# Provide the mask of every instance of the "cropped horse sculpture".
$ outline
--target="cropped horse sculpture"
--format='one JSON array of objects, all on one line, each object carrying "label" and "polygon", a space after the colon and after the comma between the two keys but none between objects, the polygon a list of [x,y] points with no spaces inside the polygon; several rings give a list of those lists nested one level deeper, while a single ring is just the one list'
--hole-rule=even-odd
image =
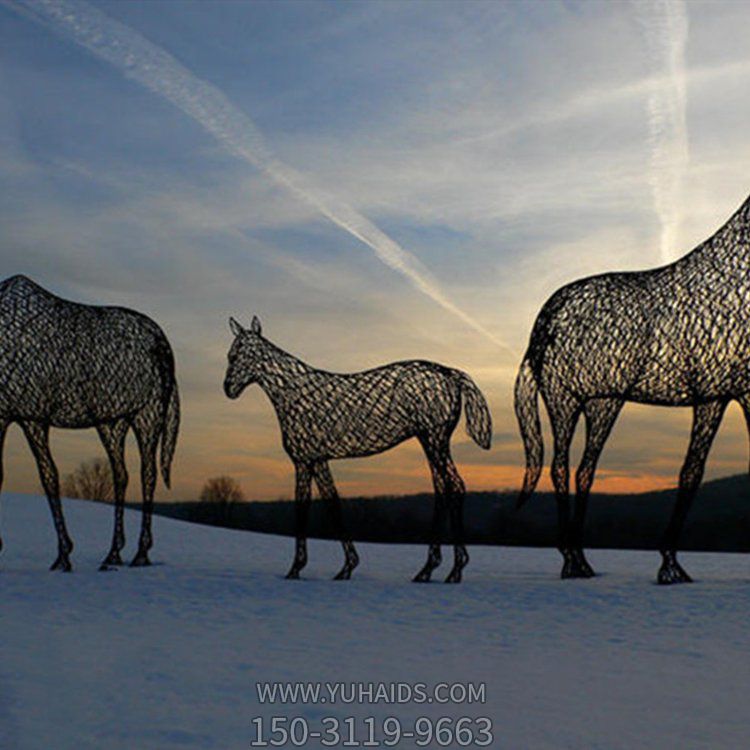
[{"label": "cropped horse sculpture", "polygon": [[164,333],[154,321],[135,311],[117,307],[92,306],[61,299],[24,276],[13,276],[0,284],[0,323],[3,333],[0,343],[0,484],[2,480],[2,447],[9,424],[19,423],[35,456],[41,480],[51,509],[58,540],[58,556],[50,569],[71,570],[70,555],[73,545],[66,528],[61,505],[58,472],[49,449],[49,428],[96,428],[112,467],[115,495],[115,523],[111,547],[100,569],[123,564],[120,553],[124,546],[123,509],[128,477],[123,453],[126,435],[132,427],[140,450],[143,499],[142,524],[138,549],[131,566],[150,565],[148,552],[152,545],[151,519],[156,476],[156,451],[161,442],[161,468],[164,481],[169,487],[171,465],[179,427],[179,404],[173,353]]},{"label": "cropped horse sculpture", "polygon": [[426,583],[441,562],[440,535],[444,505],[448,508],[454,549],[454,565],[445,582],[459,582],[468,557],[463,541],[462,513],[465,487],[450,454],[450,438],[458,422],[464,401],[469,435],[481,447],[489,450],[491,439],[491,417],[484,397],[470,378],[462,372],[427,361],[402,361],[354,374],[338,374],[315,369],[263,338],[260,322],[255,316],[249,331],[230,318],[230,327],[235,337],[228,354],[228,367],[223,387],[228,398],[236,399],[250,383],[258,383],[273,404],[280,424],[284,448],[294,464],[296,476],[296,543],[294,559],[287,577],[296,579],[307,561],[306,535],[313,478],[323,499],[327,500],[336,532],[342,543],[346,562],[335,579],[348,579],[360,560],[343,524],[340,502],[328,464],[331,459],[367,456],[383,452],[410,438],[418,438],[430,465],[435,494],[435,504],[427,562],[413,580]]},{"label": "cropped horse sculpture", "polygon": [[[526,469],[519,505],[532,494],[541,473],[543,450],[538,408],[538,393],[542,395],[551,421],[554,443],[551,471],[558,508],[559,547],[564,559],[562,578],[589,577],[594,574],[583,554],[582,538],[587,502],[599,456],[625,401],[656,405],[692,407],[693,421],[688,451],[680,473],[676,505],[663,537],[658,583],[665,584],[687,582],[691,579],[677,561],[677,549],[684,522],[703,475],[707,455],[729,401],[737,400],[750,427],[750,198],[713,236],[674,263],[648,271],[609,273],[578,280],[556,291],[543,307],[536,320],[515,384],[515,408],[526,452]],[[581,412],[586,420],[585,450],[576,475],[575,508],[571,518],[569,503],[569,446]]]}]

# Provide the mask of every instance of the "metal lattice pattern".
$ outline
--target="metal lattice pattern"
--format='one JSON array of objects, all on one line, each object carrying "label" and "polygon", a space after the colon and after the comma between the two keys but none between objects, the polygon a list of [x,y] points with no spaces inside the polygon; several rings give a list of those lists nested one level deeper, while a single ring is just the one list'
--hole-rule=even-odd
[{"label": "metal lattice pattern", "polygon": [[138,550],[131,565],[149,565],[148,551],[152,545],[151,518],[156,475],[156,451],[161,442],[161,470],[167,486],[179,425],[179,404],[172,349],[158,325],[142,314],[123,308],[84,305],[58,298],[24,276],[13,276],[0,284],[0,406],[0,452],[8,426],[15,421],[21,426],[32,450],[51,509],[58,538],[58,556],[51,569],[71,570],[69,555],[73,546],[66,529],[61,506],[58,472],[49,449],[49,428],[96,428],[112,465],[115,492],[115,525],[111,548],[101,568],[122,564],[120,553],[124,545],[123,508],[128,478],[124,458],[125,436],[132,427],[141,453],[143,504],[142,525]]},{"label": "metal lattice pattern", "polygon": [[284,351],[263,337],[257,317],[248,331],[232,319],[230,323],[235,338],[228,355],[229,363],[224,384],[226,396],[235,399],[250,383],[258,383],[273,403],[280,425],[284,447],[296,469],[297,542],[295,556],[288,578],[297,578],[307,561],[306,534],[312,480],[331,509],[332,521],[344,547],[345,564],[335,578],[348,579],[358,562],[358,555],[344,527],[339,499],[328,465],[328,460],[377,454],[415,436],[420,442],[430,465],[435,492],[435,509],[428,560],[414,580],[427,581],[441,560],[439,537],[444,509],[449,510],[456,562],[446,581],[458,582],[469,557],[463,544],[462,511],[465,488],[450,454],[450,439],[460,417],[462,400],[465,404],[468,433],[477,444],[488,450],[491,439],[491,418],[485,399],[471,379],[462,372],[427,361],[404,361],[353,374],[338,374],[315,369]]},{"label": "metal lattice pattern", "polygon": [[[579,280],[560,289],[545,303],[534,325],[516,383],[515,407],[526,451],[526,472],[519,502],[523,502],[533,491],[541,471],[543,456],[537,397],[541,392],[552,426],[554,449],[551,471],[559,510],[559,546],[564,558],[562,577],[587,577],[594,574],[582,553],[582,535],[587,501],[600,453],[625,401],[656,405],[693,407],[693,425],[688,451],[679,478],[678,500],[664,536],[658,582],[667,584],[691,580],[675,558],[683,523],[703,475],[706,458],[728,402],[737,400],[750,424],[750,198],[713,236],[673,264],[647,271],[605,274]],[[582,413],[586,424],[586,447],[576,475],[575,507],[571,517],[569,505],[569,449],[577,421]]]}]

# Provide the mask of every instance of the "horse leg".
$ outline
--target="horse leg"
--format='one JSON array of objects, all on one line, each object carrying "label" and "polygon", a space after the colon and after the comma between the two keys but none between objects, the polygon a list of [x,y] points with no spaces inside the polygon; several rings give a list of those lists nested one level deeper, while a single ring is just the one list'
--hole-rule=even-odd
[{"label": "horse leg", "polygon": [[446,463],[446,482],[448,489],[448,501],[454,548],[454,566],[445,580],[448,583],[459,583],[462,578],[462,571],[470,559],[464,543],[463,508],[465,493],[465,487],[456,467],[448,453]]},{"label": "horse leg", "polygon": [[726,402],[713,402],[695,406],[689,448],[680,473],[677,498],[671,519],[664,535],[661,552],[663,560],[657,579],[659,584],[668,584],[690,582],[691,578],[679,564],[676,558],[677,545],[688,512],[701,481],[710,448],[721,421],[726,406]]},{"label": "horse leg", "polygon": [[312,475],[308,465],[301,463],[295,463],[296,486],[295,497],[296,535],[295,554],[292,565],[286,577],[288,579],[299,579],[299,573],[307,562],[306,538],[311,496],[311,485]]},{"label": "horse leg", "polygon": [[[4,444],[8,426],[10,421],[0,420],[0,490],[1,492],[4,475],[3,462],[3,454]],[[2,550],[3,545],[1,537],[0,540],[0,550]]]},{"label": "horse leg", "polygon": [[151,565],[148,553],[153,545],[151,526],[153,509],[153,501],[157,475],[156,455],[158,442],[161,431],[161,424],[160,407],[152,406],[137,415],[133,422],[133,428],[138,445],[141,459],[142,511],[142,517],[141,528],[137,552],[130,564],[131,567],[142,567]]},{"label": "horse leg", "polygon": [[441,564],[442,560],[440,538],[445,501],[445,494],[446,488],[445,483],[444,470],[437,459],[436,452],[427,440],[420,440],[430,467],[434,490],[434,507],[431,527],[427,561],[423,567],[413,578],[413,582],[429,582],[433,571]]},{"label": "horse leg", "polygon": [[128,475],[124,457],[125,439],[129,425],[125,420],[120,420],[113,423],[100,425],[96,427],[101,441],[107,453],[112,471],[115,500],[115,518],[112,542],[110,550],[100,566],[100,570],[105,571],[114,566],[124,565],[120,554],[125,544],[124,525],[124,506],[125,494],[128,482]]},{"label": "horse leg", "polygon": [[558,400],[547,404],[554,437],[554,450],[551,471],[558,511],[558,548],[564,559],[561,578],[570,578],[574,569],[574,565],[569,536],[570,514],[569,487],[569,451],[577,420],[580,413],[580,404],[571,397],[562,397]]},{"label": "horse leg", "polygon": [[[750,394],[745,394],[737,400],[743,411],[743,413],[745,420],[749,439],[750,437]],[[750,473],[750,466],[749,471]]]},{"label": "horse leg", "polygon": [[49,449],[49,428],[33,422],[22,422],[20,423],[37,463],[40,478],[46,494],[52,515],[58,540],[58,556],[49,569],[69,572],[72,568],[69,557],[74,545],[67,532],[63,515],[60,497],[58,472]]},{"label": "horse leg", "polygon": [[[737,399],[737,400],[743,411],[743,414],[745,419],[748,436],[750,439],[750,394],[746,394]],[[745,523],[746,529],[746,535],[750,537],[750,521]],[[748,470],[750,474],[750,466]]]},{"label": "horse leg", "polygon": [[586,442],[584,452],[576,474],[576,492],[574,510],[569,536],[571,563],[567,578],[586,578],[593,577],[595,573],[587,561],[583,551],[583,530],[589,495],[594,478],[596,467],[604,445],[621,410],[624,402],[614,399],[596,399],[585,403],[583,407],[586,427]]},{"label": "horse leg", "polygon": [[335,575],[334,580],[350,580],[352,571],[358,566],[359,557],[344,524],[340,498],[338,494],[327,461],[322,461],[315,464],[312,471],[320,494],[326,503],[335,532],[342,544],[345,558],[344,567]]}]

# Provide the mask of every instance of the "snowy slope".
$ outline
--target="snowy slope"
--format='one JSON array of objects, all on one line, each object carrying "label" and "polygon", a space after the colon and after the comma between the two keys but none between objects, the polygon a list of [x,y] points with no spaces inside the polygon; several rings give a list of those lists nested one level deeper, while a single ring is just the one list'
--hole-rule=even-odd
[{"label": "snowy slope", "polygon": [[[602,575],[594,580],[560,582],[558,553],[545,550],[473,548],[465,582],[459,586],[410,584],[409,579],[425,559],[422,547],[359,545],[363,563],[351,583],[328,580],[341,563],[337,544],[312,541],[306,581],[283,581],[292,552],[290,540],[155,518],[154,568],[101,573],[95,569],[111,538],[111,508],[79,502],[66,501],[66,515],[75,544],[73,575],[47,572],[56,549],[46,503],[38,497],[2,497],[2,535],[6,546],[0,558],[0,748],[6,750],[250,748],[254,716],[305,716],[315,723],[325,716],[400,716],[406,723],[420,716],[491,716],[498,748],[738,748],[750,743],[750,586],[748,560],[740,555],[685,554],[682,561],[699,582],[691,586],[660,588],[652,584],[658,561],[655,553],[592,552],[589,558]],[[259,706],[254,685],[260,680],[487,682],[486,706],[387,705]],[[127,513],[131,554],[136,540],[138,513]]]}]

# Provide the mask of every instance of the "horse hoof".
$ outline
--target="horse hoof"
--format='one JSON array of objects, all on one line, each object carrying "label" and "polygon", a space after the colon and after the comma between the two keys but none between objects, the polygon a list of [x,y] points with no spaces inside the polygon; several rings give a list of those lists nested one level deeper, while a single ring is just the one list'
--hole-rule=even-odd
[{"label": "horse hoof", "polygon": [[682,567],[679,564],[675,563],[671,565],[662,565],[658,573],[657,581],[659,585],[670,585],[682,583],[691,583],[692,579]]},{"label": "horse hoof", "polygon": [[575,577],[585,579],[590,579],[596,577],[597,574],[595,572],[591,567],[587,565],[580,568],[576,573]]},{"label": "horse hoof", "polygon": [[596,574],[587,561],[581,551],[575,551],[565,556],[565,561],[561,573],[561,579],[588,579],[596,576]]},{"label": "horse hoof", "polygon": [[299,580],[300,578],[299,571],[295,570],[290,570],[285,577],[286,580]]},{"label": "horse hoof", "polygon": [[431,571],[422,570],[416,574],[412,580],[413,582],[420,583],[429,583],[431,578]]},{"label": "horse hoof", "polygon": [[561,580],[580,579],[589,579],[595,577],[596,573],[592,569],[588,568],[569,567],[565,566],[561,572]]},{"label": "horse hoof", "polygon": [[98,568],[98,571],[102,572],[117,571],[118,569],[117,567],[106,563],[107,562],[102,562]]},{"label": "horse hoof", "polygon": [[691,578],[681,566],[677,560],[676,553],[674,550],[661,550],[663,561],[658,573],[657,578],[658,585],[667,585],[692,582]]},{"label": "horse hoof", "polygon": [[125,565],[119,552],[110,552],[107,557],[103,560],[101,564],[100,569],[108,569],[113,567]]},{"label": "horse hoof", "polygon": [[72,572],[72,566],[68,558],[63,556],[59,556],[53,563],[50,567],[50,571]]},{"label": "horse hoof", "polygon": [[462,575],[461,570],[454,570],[456,571],[451,571],[445,580],[445,583],[460,583],[462,579]]},{"label": "horse hoof", "polygon": [[146,552],[138,552],[131,562],[129,567],[146,567],[151,565],[151,562]]},{"label": "horse hoof", "polygon": [[334,576],[333,580],[350,580],[352,571],[349,567],[345,567]]}]

